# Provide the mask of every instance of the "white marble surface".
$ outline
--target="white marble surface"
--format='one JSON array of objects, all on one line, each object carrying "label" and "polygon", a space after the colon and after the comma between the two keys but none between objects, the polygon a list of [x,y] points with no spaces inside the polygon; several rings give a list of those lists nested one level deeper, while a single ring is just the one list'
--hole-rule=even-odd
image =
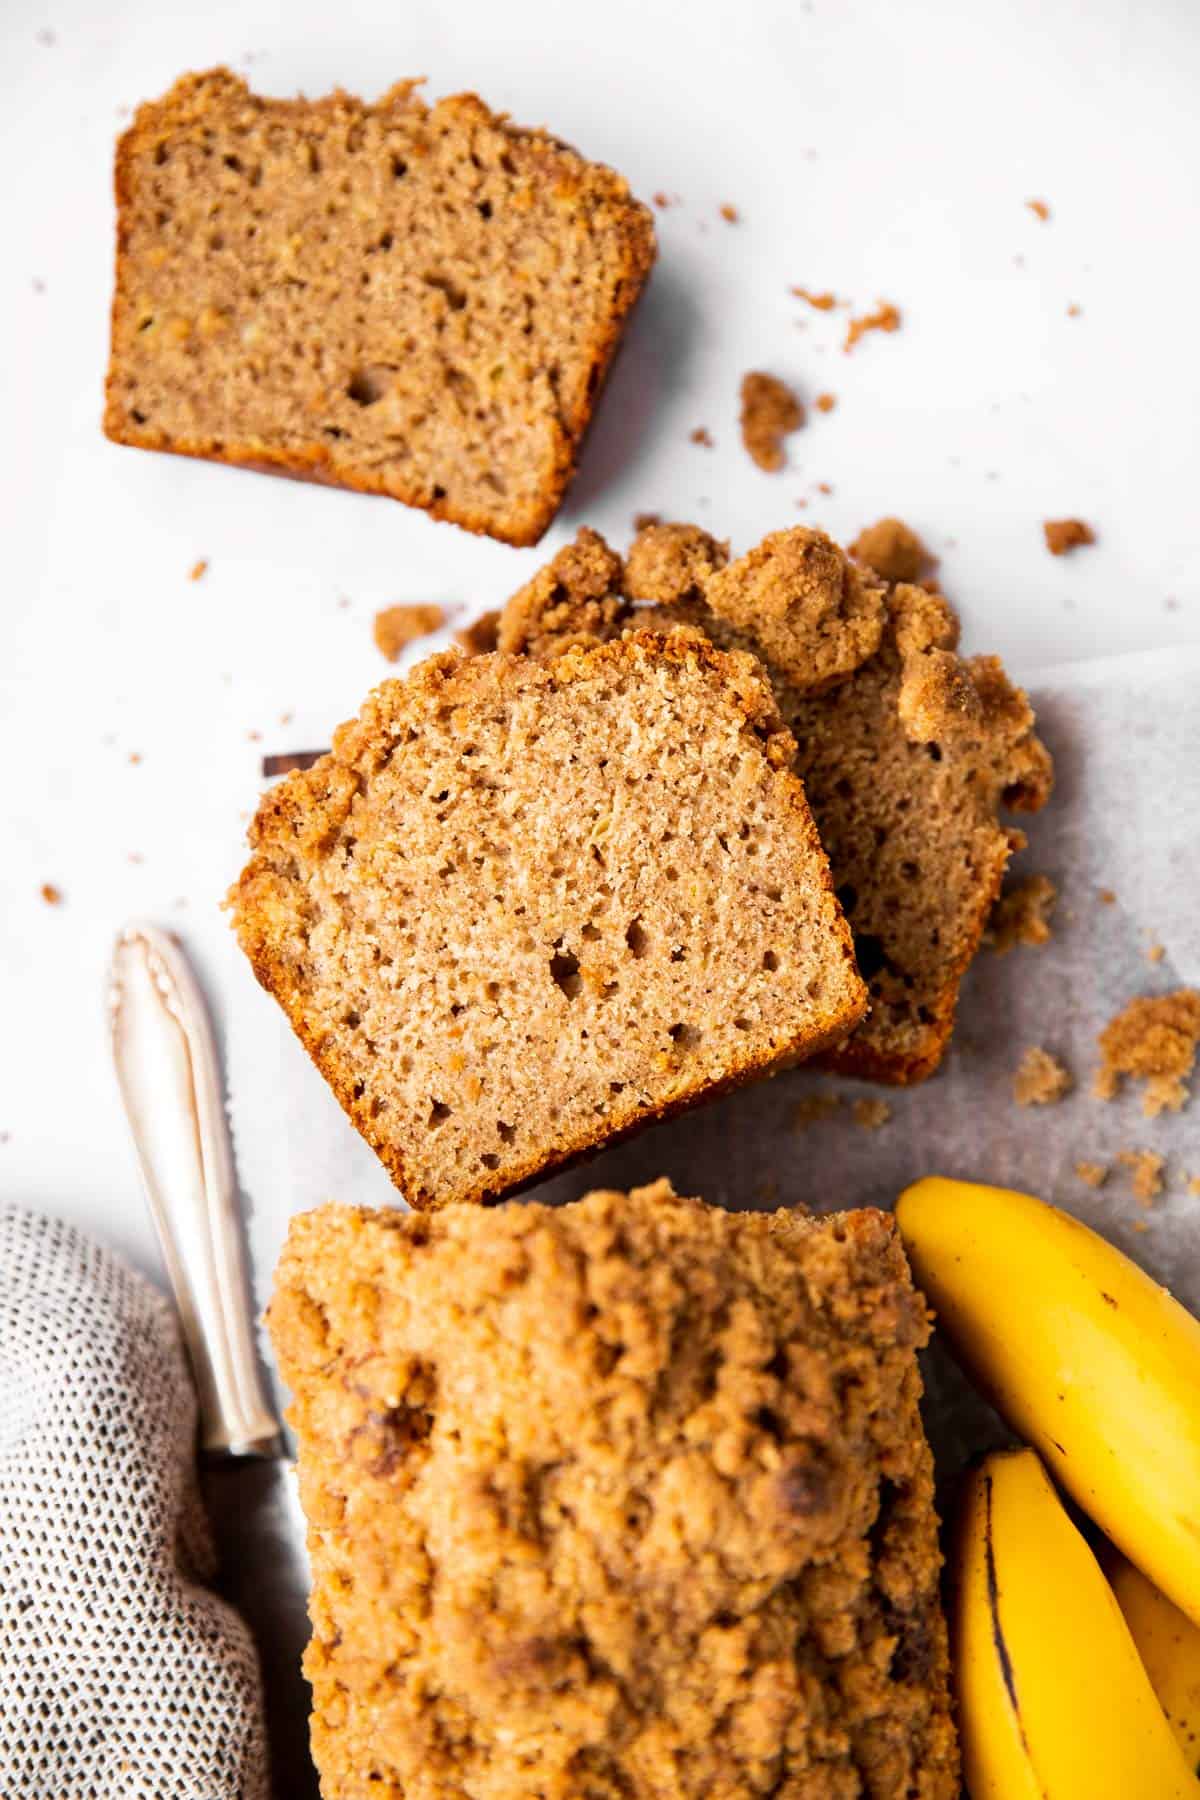
[{"label": "white marble surface", "polygon": [[[586,454],[579,482],[546,550],[589,520],[622,540],[636,509],[697,516],[745,547],[766,530],[804,517],[846,535],[886,510],[911,518],[937,550],[973,647],[999,650],[1020,674],[1071,658],[1200,645],[1200,549],[1193,498],[1200,457],[1200,361],[1194,353],[1200,135],[1200,23],[1189,0],[991,0],[986,4],[643,4],[584,9],[542,0],[321,3],[10,0],[0,13],[0,164],[7,172],[0,296],[6,428],[0,434],[5,556],[0,625],[0,818],[0,1185],[16,1198],[64,1213],[153,1268],[155,1261],[108,1068],[103,977],[114,930],[137,914],[173,925],[197,956],[220,1015],[258,1003],[217,906],[238,865],[262,751],[320,744],[385,670],[369,638],[373,610],[394,599],[438,599],[467,615],[510,592],[536,560],[390,504],[114,448],[98,432],[110,281],[112,143],[131,106],[186,69],[225,59],[273,94],[344,85],[373,95],[404,74],[425,73],[434,95],[466,86],[621,167],[640,194],[679,197],[659,218],[662,258]],[[839,404],[793,441],[788,471],[768,478],[735,445],[736,382],[748,366],[768,367]],[[842,354],[843,316],[816,314],[787,292],[793,282],[902,308],[903,330]],[[255,1074],[326,1109],[330,1169],[341,1169],[353,1139],[281,1025]],[[289,1160],[256,1138],[254,1210],[271,1237],[324,1180],[319,1161],[297,1194]],[[1054,561],[1041,545],[1040,520],[1066,513],[1094,522],[1098,547]],[[369,1156],[356,1155],[349,1199],[387,1191]],[[38,896],[45,881],[63,890],[58,908]],[[688,443],[703,423],[717,447]]]}]

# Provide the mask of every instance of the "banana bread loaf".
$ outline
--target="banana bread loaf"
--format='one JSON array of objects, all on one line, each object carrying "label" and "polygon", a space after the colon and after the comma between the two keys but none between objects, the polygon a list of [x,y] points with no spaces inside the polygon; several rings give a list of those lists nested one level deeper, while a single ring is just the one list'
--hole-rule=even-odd
[{"label": "banana bread loaf", "polygon": [[723,1212],[659,1186],[630,1194],[599,1192],[567,1207],[448,1208],[430,1218],[329,1206],[293,1219],[268,1320],[283,1376],[291,1388],[313,1580],[305,1671],[313,1687],[312,1745],[326,1800],[663,1800],[791,1800],[953,1800],[959,1791],[929,1452],[920,1426],[917,1351],[930,1329],[889,1216],[868,1210],[825,1218]]},{"label": "banana bread loaf", "polygon": [[117,151],[118,244],[105,429],[117,441],[291,474],[395,498],[516,545],[537,542],[559,506],[608,365],[655,256],[653,221],[620,178],[541,132],[518,129],[468,93],[426,107],[409,81],[370,106],[339,92],[317,102],[264,100],[226,69],[183,77],[163,99],[142,106]]}]

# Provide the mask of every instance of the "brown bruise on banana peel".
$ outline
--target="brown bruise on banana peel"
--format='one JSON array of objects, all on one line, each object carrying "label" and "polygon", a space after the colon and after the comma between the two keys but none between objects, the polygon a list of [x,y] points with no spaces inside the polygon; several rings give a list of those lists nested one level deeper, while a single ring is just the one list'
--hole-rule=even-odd
[{"label": "brown bruise on banana peel", "polygon": [[993,1645],[1022,1746],[1032,1769],[1032,1760],[1022,1718],[1012,1661],[1007,1645],[999,1612],[999,1585],[996,1567],[993,1533],[993,1477],[985,1473],[984,1480],[985,1518],[984,1527],[984,1550],[989,1626]]}]

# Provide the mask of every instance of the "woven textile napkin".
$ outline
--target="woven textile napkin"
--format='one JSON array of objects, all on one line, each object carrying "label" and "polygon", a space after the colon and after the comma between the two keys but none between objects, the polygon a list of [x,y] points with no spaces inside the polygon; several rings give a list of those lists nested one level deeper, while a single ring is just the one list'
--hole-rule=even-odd
[{"label": "woven textile napkin", "polygon": [[69,1226],[13,1207],[0,1208],[0,1792],[5,1800],[266,1800],[265,1734],[256,1651],[241,1620],[201,1583],[212,1573],[213,1555],[195,1481],[196,1406],[174,1315],[164,1298],[124,1263]]}]

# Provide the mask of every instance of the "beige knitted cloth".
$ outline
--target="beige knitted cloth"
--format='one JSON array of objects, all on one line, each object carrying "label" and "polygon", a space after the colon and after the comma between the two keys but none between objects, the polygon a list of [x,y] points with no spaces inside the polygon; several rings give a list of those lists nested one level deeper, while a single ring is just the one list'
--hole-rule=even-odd
[{"label": "beige knitted cloth", "polygon": [[195,1402],[173,1312],[163,1297],[120,1260],[63,1223],[7,1206],[0,1209],[0,1792],[5,1800],[266,1800],[265,1736],[256,1653],[241,1619],[200,1584],[212,1571],[212,1552],[195,1482]]}]

